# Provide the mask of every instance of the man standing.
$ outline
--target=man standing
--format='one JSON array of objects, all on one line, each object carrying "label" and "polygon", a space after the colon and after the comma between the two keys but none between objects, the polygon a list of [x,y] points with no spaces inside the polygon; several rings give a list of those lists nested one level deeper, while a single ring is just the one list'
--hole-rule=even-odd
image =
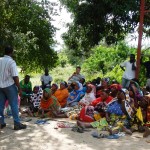
[{"label": "man standing", "polygon": [[51,83],[53,79],[52,78],[49,74],[48,68],[45,69],[45,74],[41,76],[42,89],[44,90],[46,88],[51,88]]},{"label": "man standing", "polygon": [[[130,54],[130,60],[128,61],[123,62],[120,66],[121,68],[124,72],[122,79],[122,87],[124,88],[128,88],[130,83],[130,80],[135,78],[136,65],[135,56],[134,54]],[[124,68],[125,66],[125,70]]]},{"label": "man standing", "polygon": [[21,95],[21,91],[19,81],[18,73],[16,63],[12,58],[13,50],[13,48],[9,46],[8,45],[5,49],[5,53],[4,57],[0,58],[0,117],[1,115],[0,123],[0,127],[2,128],[6,127],[6,124],[4,120],[4,108],[6,99],[8,99],[9,103],[9,104],[11,107],[13,117],[14,121],[14,130],[16,130],[25,129],[26,127],[27,126],[21,123],[20,122],[19,114],[18,103],[18,90]]}]

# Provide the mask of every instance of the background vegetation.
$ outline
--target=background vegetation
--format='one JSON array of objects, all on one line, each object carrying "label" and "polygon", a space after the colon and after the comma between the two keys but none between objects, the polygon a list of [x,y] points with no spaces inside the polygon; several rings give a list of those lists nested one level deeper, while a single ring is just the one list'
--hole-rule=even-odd
[{"label": "background vegetation", "polygon": [[[133,33],[139,22],[140,0],[66,0],[59,0],[63,6],[71,13],[73,23],[67,24],[68,30],[62,37],[64,41],[64,47],[59,53],[54,50],[56,42],[54,39],[56,27],[52,25],[53,16],[58,15],[56,10],[53,7],[59,4],[53,3],[48,0],[1,0],[0,3],[0,56],[2,56],[5,45],[9,44],[14,46],[15,52],[14,58],[21,69],[21,77],[22,79],[26,73],[31,74],[32,77],[36,76],[35,81],[36,82],[38,78],[38,83],[34,83],[39,85],[39,79],[45,67],[49,68],[55,82],[59,82],[62,80],[67,80],[70,75],[74,72],[76,65],[80,65],[82,68],[82,74],[84,74],[87,80],[91,80],[97,77],[109,77],[112,79],[117,79],[120,83],[123,72],[120,68],[120,63],[128,59],[129,54],[133,53],[136,54],[136,49],[126,46],[124,39],[129,33]],[[148,15],[146,13],[144,20],[144,32],[146,36],[150,36],[150,20]],[[140,78],[141,83],[144,84],[145,80],[145,69],[141,67]],[[145,10],[149,10],[150,6],[150,0],[146,0]],[[144,51],[145,54],[148,54],[148,51]]]}]

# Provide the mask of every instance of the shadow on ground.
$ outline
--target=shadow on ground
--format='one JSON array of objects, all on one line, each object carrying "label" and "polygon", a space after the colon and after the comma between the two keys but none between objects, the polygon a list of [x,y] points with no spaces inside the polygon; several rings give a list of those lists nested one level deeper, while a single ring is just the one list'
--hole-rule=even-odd
[{"label": "shadow on ground", "polygon": [[[84,149],[89,150],[100,150],[98,149],[109,150],[149,150],[150,148],[150,143],[145,142],[148,140],[150,141],[150,137],[143,139],[142,134],[138,133],[134,133],[131,137],[127,135],[118,139],[105,139],[107,138],[97,139],[92,137],[91,134],[92,131],[85,131],[84,133],[80,133],[71,131],[71,128],[61,128],[55,129],[56,125],[59,119],[51,120],[48,121],[49,124],[38,125],[34,122],[38,119],[36,118],[31,118],[33,119],[29,122],[25,122],[28,126],[29,127],[25,130],[16,131],[12,130],[13,126],[12,127],[13,123],[12,119],[7,118],[6,120],[7,124],[7,127],[2,130],[0,134],[0,150],[9,150],[7,149],[14,150],[80,150]],[[65,119],[66,122],[69,119]]]}]

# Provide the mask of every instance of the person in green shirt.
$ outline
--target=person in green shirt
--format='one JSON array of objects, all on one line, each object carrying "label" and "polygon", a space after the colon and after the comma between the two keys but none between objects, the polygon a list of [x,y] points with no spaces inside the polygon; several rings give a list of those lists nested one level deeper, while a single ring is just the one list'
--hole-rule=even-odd
[{"label": "person in green shirt", "polygon": [[20,81],[20,87],[22,91],[22,93],[21,97],[24,98],[29,98],[32,93],[32,84],[30,80],[30,76],[28,75],[26,75],[24,79]]}]

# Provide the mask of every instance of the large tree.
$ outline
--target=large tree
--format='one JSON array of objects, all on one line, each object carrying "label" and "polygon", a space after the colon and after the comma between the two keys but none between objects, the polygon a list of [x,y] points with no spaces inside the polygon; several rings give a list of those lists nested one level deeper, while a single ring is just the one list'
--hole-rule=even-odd
[{"label": "large tree", "polygon": [[[105,41],[108,45],[112,44],[116,44],[118,41],[123,40],[126,35],[135,31],[135,29],[137,26],[139,21],[140,1],[141,0],[60,0],[63,5],[65,5],[68,10],[68,11],[72,13],[73,22],[70,24],[68,24],[69,29],[68,32],[63,35],[63,37],[64,41],[68,48],[72,53],[72,55],[76,55],[78,56],[85,55],[89,55],[90,48],[96,45],[101,41]],[[150,30],[149,26],[150,24],[150,20],[148,15],[145,15],[144,26],[146,33],[150,34],[148,31]],[[144,9],[149,9],[150,4],[150,0],[146,0],[146,8]]]},{"label": "large tree", "polygon": [[57,54],[54,50],[54,48],[55,42],[53,38],[55,33],[55,28],[51,23],[52,18],[51,17],[54,13],[53,11],[52,4],[49,2],[45,0],[41,2],[37,2],[33,0],[1,0],[0,5],[0,11],[1,15],[0,22],[0,45],[1,51],[6,44],[12,44],[15,49],[15,55],[17,63],[26,70],[26,69],[31,70],[33,71],[38,69],[39,68],[47,67],[51,68],[54,67],[57,61]]}]

